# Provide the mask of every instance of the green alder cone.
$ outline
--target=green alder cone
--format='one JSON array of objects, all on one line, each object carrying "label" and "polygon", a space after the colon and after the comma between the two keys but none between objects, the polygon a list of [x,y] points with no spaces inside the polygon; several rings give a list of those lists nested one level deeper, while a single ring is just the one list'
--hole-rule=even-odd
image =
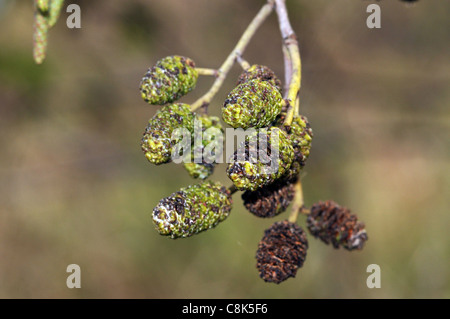
[{"label": "green alder cone", "polygon": [[241,73],[238,79],[238,84],[245,83],[249,81],[254,79],[258,79],[262,81],[267,81],[275,87],[282,93],[282,86],[281,82],[272,70],[266,66],[254,64],[248,69]]},{"label": "green alder cone", "polygon": [[308,157],[309,157],[313,135],[312,129],[306,117],[302,115],[294,116],[293,120],[290,127],[285,127],[283,124],[286,114],[282,112],[275,122],[274,125],[281,128],[286,131],[294,149],[295,156],[294,161],[299,162],[303,167]]},{"label": "green alder cone", "polygon": [[184,128],[192,133],[194,128],[194,113],[191,112],[190,105],[178,103],[165,106],[163,106],[150,120],[144,132],[141,142],[141,147],[147,159],[154,164],[161,164],[170,162],[173,148],[181,139],[172,139],[172,135],[176,128]]},{"label": "green alder cone", "polygon": [[235,128],[259,128],[269,126],[281,111],[282,107],[283,99],[278,89],[268,82],[254,79],[247,82],[240,84],[230,92],[225,101],[222,110],[222,116],[224,121],[231,126]]},{"label": "green alder cone", "polygon": [[[184,166],[190,176],[194,178],[205,179],[210,176],[213,172],[216,164],[214,154],[210,154],[204,150],[209,146],[213,146],[212,143],[221,143],[221,141],[213,139],[213,137],[222,136],[223,130],[219,117],[205,115],[197,115],[196,118],[198,121],[197,123],[201,124],[201,128],[194,128],[194,136],[192,142],[192,150],[190,155],[190,162],[184,163]],[[201,159],[196,159],[194,155],[201,156]],[[196,163],[196,161],[201,161],[200,163]],[[222,147],[222,145],[215,145]],[[198,145],[195,144],[199,141]],[[217,150],[218,147],[214,148]]]},{"label": "green alder cone", "polygon": [[309,156],[311,147],[311,142],[313,137],[313,133],[310,125],[306,117],[299,115],[301,116],[295,116],[291,125],[289,133],[289,138],[291,141],[294,149],[295,157],[295,161],[300,162],[303,166]]},{"label": "green alder cone", "polygon": [[174,55],[166,57],[158,61],[155,66],[149,69],[141,81],[140,86],[141,96],[148,104],[161,105],[175,101],[195,88],[198,76],[194,61],[186,57]]},{"label": "green alder cone", "polygon": [[195,185],[193,185],[183,188],[160,201],[158,205],[153,210],[152,219],[158,231],[161,235],[169,236],[174,239],[188,237],[216,226],[229,216],[232,206],[232,201],[230,192],[219,183],[205,182]]},{"label": "green alder cone", "polygon": [[[230,163],[227,168],[227,174],[238,190],[249,190],[253,191],[261,187],[272,183],[276,180],[288,174],[294,159],[294,151],[290,141],[284,131],[276,127],[272,127],[267,131],[267,151],[265,156],[261,157],[262,151],[259,155],[257,145],[262,143],[262,139],[255,135],[247,136],[245,141],[232,156]],[[244,159],[240,159],[238,154],[239,148],[243,148],[245,153]],[[274,135],[278,135],[278,145],[272,143]]]}]

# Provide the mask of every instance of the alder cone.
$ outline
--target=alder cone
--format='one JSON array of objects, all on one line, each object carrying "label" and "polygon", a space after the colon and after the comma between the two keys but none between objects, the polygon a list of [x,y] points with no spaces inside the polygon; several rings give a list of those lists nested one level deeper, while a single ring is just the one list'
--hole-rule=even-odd
[{"label": "alder cone", "polygon": [[[235,151],[229,162],[227,169],[227,174],[237,189],[242,190],[255,190],[263,186],[268,185],[287,174],[290,168],[294,158],[294,152],[291,143],[283,130],[272,126],[269,130],[260,130],[249,136],[246,136],[244,143],[240,144],[237,151]],[[264,145],[264,139],[266,139],[265,144],[267,147],[266,152],[258,152],[263,150],[261,145]],[[278,140],[278,144],[274,142]]]},{"label": "alder cone", "polygon": [[291,140],[294,150],[295,158],[294,160],[298,162],[304,167],[306,161],[309,156],[311,147],[311,142],[313,137],[313,133],[310,125],[306,117],[302,115],[298,116],[295,116],[289,130],[289,139]]},{"label": "alder cone", "polygon": [[280,113],[275,122],[274,125],[283,129],[287,133],[288,137],[292,143],[294,149],[295,157],[294,161],[300,163],[302,167],[305,166],[306,161],[310,154],[311,144],[313,136],[313,132],[310,124],[308,120],[305,116],[301,115],[294,116],[291,125],[287,127],[283,125],[286,115],[285,113]]},{"label": "alder cone", "polygon": [[[205,179],[211,175],[214,171],[215,165],[217,164],[215,160],[215,152],[219,152],[223,147],[223,129],[219,118],[215,116],[211,116],[204,114],[200,115],[196,114],[196,121],[194,125],[194,133],[192,139],[191,152],[188,156],[190,161],[184,163],[184,167],[191,177],[201,179]],[[210,151],[214,149],[214,153]]]},{"label": "alder cone", "polygon": [[281,179],[271,184],[260,188],[254,191],[245,191],[242,195],[243,202],[247,210],[256,216],[264,218],[274,217],[285,211],[293,199],[295,194],[294,185],[295,180]]},{"label": "alder cone", "polygon": [[282,221],[273,224],[269,229],[265,230],[264,236],[259,243],[256,256],[257,262],[257,268],[262,279],[267,282],[273,282],[278,284],[296,275],[298,268],[302,267],[306,257],[308,246],[306,235],[302,228],[295,224],[288,221]]},{"label": "alder cone", "polygon": [[358,221],[357,216],[351,213],[349,209],[340,206],[333,201],[329,200],[327,201],[314,204],[311,208],[310,213],[307,219],[307,227],[312,235],[320,239],[327,244],[332,244],[335,249],[342,247],[348,250],[360,250],[364,247],[365,243],[368,239],[364,223]]},{"label": "alder cone", "polygon": [[195,185],[193,185],[183,188],[160,201],[158,205],[154,208],[152,216],[153,221],[158,231],[162,235],[169,236],[174,239],[188,237],[214,227],[224,220],[229,216],[232,206],[232,201],[230,192],[219,183],[205,182]]},{"label": "alder cone", "polygon": [[283,99],[278,89],[268,82],[254,79],[240,84],[231,91],[227,97],[222,108],[222,117],[225,123],[235,128],[244,128],[242,129],[267,127],[274,121],[282,109]]},{"label": "alder cone", "polygon": [[147,159],[152,163],[157,165],[170,162],[173,148],[181,139],[173,139],[172,136],[173,132],[178,128],[184,128],[193,133],[194,125],[194,114],[190,110],[190,106],[186,104],[177,103],[164,106],[150,119],[148,124],[145,129],[141,142],[141,147]]},{"label": "alder cone", "polygon": [[176,55],[169,56],[157,61],[156,65],[149,69],[140,82],[140,87],[141,95],[145,102],[156,105],[161,105],[175,101],[196,87],[198,75],[194,61],[189,58]]},{"label": "alder cone", "polygon": [[268,82],[278,89],[281,94],[282,92],[282,85],[279,79],[271,69],[263,65],[259,65],[255,64],[248,69],[241,73],[238,79],[237,85],[256,79],[263,81],[267,81]]}]

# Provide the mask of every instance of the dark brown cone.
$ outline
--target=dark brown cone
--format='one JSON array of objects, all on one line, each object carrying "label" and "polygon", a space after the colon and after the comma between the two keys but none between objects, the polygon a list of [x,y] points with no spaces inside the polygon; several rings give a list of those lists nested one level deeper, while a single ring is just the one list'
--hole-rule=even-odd
[{"label": "dark brown cone", "polygon": [[242,198],[244,202],[244,206],[255,216],[264,218],[273,217],[285,211],[293,199],[295,194],[294,187],[295,180],[280,179],[273,183],[253,191],[246,190],[242,195]]},{"label": "dark brown cone", "polygon": [[327,201],[314,204],[311,208],[310,214],[307,219],[307,226],[312,235],[320,239],[327,244],[332,244],[335,249],[339,248],[341,246],[348,250],[362,249],[365,243],[368,239],[364,223],[358,221],[357,216],[351,213],[349,209],[340,206],[333,201],[329,200]]},{"label": "dark brown cone", "polygon": [[263,238],[259,243],[256,256],[257,262],[257,266],[261,278],[267,282],[273,282],[278,284],[284,281],[290,277],[295,277],[297,271],[304,263],[308,246],[306,234],[299,226],[286,220],[275,223],[268,229],[266,230]]}]

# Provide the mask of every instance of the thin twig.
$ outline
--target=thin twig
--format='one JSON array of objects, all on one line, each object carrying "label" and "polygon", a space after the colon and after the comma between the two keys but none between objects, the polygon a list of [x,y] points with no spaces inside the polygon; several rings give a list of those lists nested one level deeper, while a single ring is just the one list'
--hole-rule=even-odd
[{"label": "thin twig", "polygon": [[311,213],[310,209],[307,208],[303,206],[300,210],[299,212],[304,215],[309,215]]},{"label": "thin twig", "polygon": [[303,210],[304,202],[302,186],[300,176],[299,176],[296,183],[294,187],[295,193],[293,203],[290,214],[288,220],[293,223],[296,223],[299,213]]},{"label": "thin twig", "polygon": [[193,111],[203,106],[203,107],[208,105],[216,94],[220,89],[229,71],[235,62],[238,56],[241,56],[249,42],[259,27],[265,20],[269,16],[273,9],[273,0],[269,0],[268,3],[263,6],[255,17],[249,25],[242,35],[240,39],[235,47],[218,70],[218,75],[212,86],[208,92],[197,100],[191,106],[191,110]]},{"label": "thin twig", "polygon": [[276,12],[278,17],[280,29],[284,45],[286,48],[292,64],[291,73],[292,71],[289,88],[287,94],[287,98],[292,106],[288,111],[284,124],[288,126],[292,123],[294,112],[294,108],[301,84],[301,62],[299,49],[296,35],[291,26],[286,7],[285,0],[275,0]]},{"label": "thin twig", "polygon": [[291,58],[289,52],[287,48],[283,42],[282,49],[284,60],[284,66],[285,72],[284,70],[285,81],[284,90],[284,94],[283,98],[286,99],[288,98],[288,94],[291,80],[292,76],[292,63]]},{"label": "thin twig", "polygon": [[299,114],[300,104],[300,100],[301,99],[297,98],[295,103],[294,110],[294,116],[298,116]]},{"label": "thin twig", "polygon": [[238,56],[237,55],[236,60],[240,65],[244,71],[248,70],[250,68],[250,64],[246,60],[241,57],[243,56]]},{"label": "thin twig", "polygon": [[237,192],[238,190],[234,184],[232,185],[229,187],[228,186],[228,191],[229,191],[231,195]]},{"label": "thin twig", "polygon": [[212,76],[217,77],[218,75],[218,71],[217,69],[205,68],[199,68],[197,67],[195,68],[198,74],[201,75],[208,76]]}]

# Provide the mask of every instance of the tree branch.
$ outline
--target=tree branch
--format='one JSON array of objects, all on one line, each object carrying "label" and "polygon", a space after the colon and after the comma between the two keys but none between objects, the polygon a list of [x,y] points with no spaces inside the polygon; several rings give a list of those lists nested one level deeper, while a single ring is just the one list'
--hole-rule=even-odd
[{"label": "tree branch", "polygon": [[263,6],[255,17],[244,32],[241,37],[237,44],[233,50],[226,59],[222,65],[218,70],[218,75],[210,90],[191,105],[191,110],[193,111],[199,108],[208,106],[211,101],[216,94],[220,89],[229,71],[238,58],[242,55],[249,42],[259,27],[265,20],[269,16],[273,9],[273,0],[269,0],[268,3]]},{"label": "tree branch", "polygon": [[[284,54],[286,64],[286,58],[292,64],[291,71],[291,75],[289,83],[289,88],[287,94],[287,98],[291,106],[288,111],[285,121],[285,125],[289,126],[292,122],[295,111],[296,100],[298,96],[301,84],[301,62],[299,49],[296,35],[291,26],[286,7],[285,0],[275,0],[276,12],[278,17],[280,30],[283,40],[284,47],[285,47],[288,54]],[[289,68],[285,64],[285,69]]]},{"label": "tree branch", "polygon": [[294,187],[295,193],[293,203],[290,214],[288,220],[293,223],[296,223],[298,216],[301,211],[303,211],[304,202],[302,186],[300,177],[299,175],[296,183]]},{"label": "tree branch", "polygon": [[209,68],[199,68],[197,67],[195,68],[198,74],[201,75],[208,76],[212,76],[217,77],[218,75],[218,70]]}]

